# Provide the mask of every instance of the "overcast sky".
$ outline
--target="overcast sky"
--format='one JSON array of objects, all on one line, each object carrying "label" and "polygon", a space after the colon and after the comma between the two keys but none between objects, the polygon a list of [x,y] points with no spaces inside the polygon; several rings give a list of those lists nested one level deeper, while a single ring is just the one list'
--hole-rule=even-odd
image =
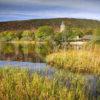
[{"label": "overcast sky", "polygon": [[34,19],[39,18],[56,18],[63,17],[76,18],[80,18],[95,19],[100,20],[100,0],[0,0],[0,21],[4,21],[17,20]]}]

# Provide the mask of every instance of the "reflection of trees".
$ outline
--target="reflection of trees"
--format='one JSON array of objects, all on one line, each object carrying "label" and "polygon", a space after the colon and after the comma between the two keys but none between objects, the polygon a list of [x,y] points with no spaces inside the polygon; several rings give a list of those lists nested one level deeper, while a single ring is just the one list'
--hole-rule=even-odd
[{"label": "reflection of trees", "polygon": [[11,60],[9,59],[14,58],[14,46],[13,45],[8,43],[4,43],[4,45],[2,42],[1,46],[2,44],[2,47],[0,51],[1,52],[0,59],[4,59],[4,60],[6,59],[9,60],[7,59]]},{"label": "reflection of trees", "polygon": [[[37,43],[35,46],[35,50],[38,55],[41,59],[44,59],[45,56],[50,53],[52,49],[51,46],[46,43],[47,44]],[[39,60],[38,58],[37,60]]]},{"label": "reflection of trees", "polygon": [[25,54],[28,55],[28,45],[26,44],[22,45],[21,44],[23,53],[25,56]]},{"label": "reflection of trees", "polygon": [[44,60],[45,56],[51,52],[52,52],[52,47],[49,43],[43,44],[34,44],[36,45],[32,44],[16,44],[6,43],[2,43],[1,45],[0,43],[1,48],[0,46],[0,53],[1,51],[0,58],[1,59],[6,60],[10,59],[9,60],[15,61],[13,60],[18,61],[29,61],[36,62],[40,62]]},{"label": "reflection of trees", "polygon": [[34,45],[32,44],[20,44],[19,47],[19,57],[20,61],[34,61],[35,63],[35,59],[36,55],[35,57],[36,54],[34,50]]},{"label": "reflection of trees", "polygon": [[20,47],[20,51],[23,58],[23,61],[31,61],[35,62],[36,60],[35,61],[36,57],[36,54],[34,48],[35,48],[34,44],[21,44]]},{"label": "reflection of trees", "polygon": [[6,53],[4,54],[10,53],[14,53],[14,45],[13,44],[5,43],[7,44],[3,44],[2,52]]},{"label": "reflection of trees", "polygon": [[2,53],[1,54],[2,48],[2,43],[0,43],[0,57]]},{"label": "reflection of trees", "polygon": [[14,44],[15,52],[16,57],[19,53],[19,44]]}]

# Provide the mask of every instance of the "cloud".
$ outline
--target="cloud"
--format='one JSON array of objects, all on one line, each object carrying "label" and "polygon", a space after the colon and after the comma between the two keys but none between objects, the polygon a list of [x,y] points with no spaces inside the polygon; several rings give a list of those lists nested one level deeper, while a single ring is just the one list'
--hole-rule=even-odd
[{"label": "cloud", "polygon": [[[0,0],[0,20],[5,18],[6,19],[8,20],[9,17],[10,21],[12,19],[24,19],[41,18],[45,18],[62,17],[69,17],[82,18],[86,18],[99,19],[100,21],[100,9],[99,4],[100,6],[100,0]],[[8,18],[6,17],[7,15],[8,17]]]},{"label": "cloud", "polygon": [[91,10],[96,11],[100,11],[100,6],[99,8],[100,2],[100,0],[0,0],[1,3],[11,4],[16,5],[30,5],[31,6],[36,4],[39,5],[44,5],[45,7],[45,5],[49,6],[53,6],[66,7],[74,8],[90,10],[91,12]]}]

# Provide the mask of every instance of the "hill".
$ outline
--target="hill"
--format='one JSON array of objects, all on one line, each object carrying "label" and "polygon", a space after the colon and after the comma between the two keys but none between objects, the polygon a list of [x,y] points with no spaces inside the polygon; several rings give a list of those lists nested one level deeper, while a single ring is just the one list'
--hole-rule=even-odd
[{"label": "hill", "polygon": [[56,18],[52,19],[36,19],[30,20],[16,21],[2,22],[0,22],[0,32],[5,31],[10,31],[25,30],[32,30],[34,31],[40,26],[48,25],[53,27],[56,32],[59,28],[62,21],[64,21],[65,25],[70,25],[72,27],[84,28],[88,29],[86,28],[90,29],[94,29],[98,27],[100,27],[100,21],[87,19],[81,19],[67,18]]}]

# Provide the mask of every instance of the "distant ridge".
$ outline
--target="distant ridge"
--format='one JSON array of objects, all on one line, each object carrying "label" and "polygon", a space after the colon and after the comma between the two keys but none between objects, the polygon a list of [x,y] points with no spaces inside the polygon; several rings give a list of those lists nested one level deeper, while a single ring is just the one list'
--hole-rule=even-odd
[{"label": "distant ridge", "polygon": [[4,22],[0,22],[0,32],[5,31],[12,31],[27,30],[32,30],[34,31],[40,26],[48,25],[53,27],[55,31],[57,31],[62,21],[64,21],[65,25],[69,25],[73,27],[86,28],[94,29],[98,27],[100,28],[100,21],[88,19],[82,19],[68,18],[53,18],[49,19],[38,19],[24,20],[12,21]]}]

